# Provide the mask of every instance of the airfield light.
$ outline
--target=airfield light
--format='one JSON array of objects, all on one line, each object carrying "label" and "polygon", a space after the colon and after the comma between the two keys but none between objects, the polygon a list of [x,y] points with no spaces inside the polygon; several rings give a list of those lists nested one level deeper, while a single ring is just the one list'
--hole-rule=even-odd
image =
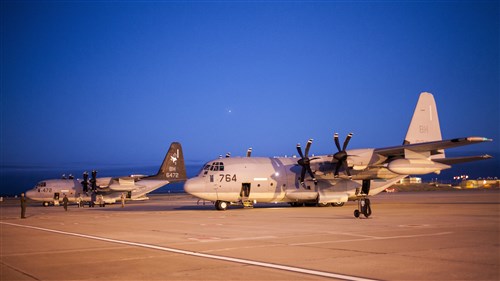
[{"label": "airfield light", "polygon": [[459,176],[454,176],[453,179],[456,180],[466,180],[470,177],[467,175],[461,175]]}]

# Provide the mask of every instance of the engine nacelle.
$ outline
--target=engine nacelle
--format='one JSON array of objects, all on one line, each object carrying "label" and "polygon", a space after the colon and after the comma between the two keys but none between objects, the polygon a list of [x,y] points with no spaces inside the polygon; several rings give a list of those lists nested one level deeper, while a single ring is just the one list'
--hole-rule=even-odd
[{"label": "engine nacelle", "polygon": [[286,193],[286,197],[293,200],[316,200],[318,197],[318,193],[313,191],[294,191],[292,192],[288,192]]},{"label": "engine nacelle", "polygon": [[428,159],[397,159],[388,163],[387,167],[391,172],[402,175],[422,175],[432,173],[434,172],[437,173],[442,170],[450,168],[450,166],[432,161]]},{"label": "engine nacelle", "polygon": [[348,150],[347,153],[349,156],[347,159],[348,167],[350,167],[354,170],[360,171],[365,169],[372,163],[376,162],[377,161],[373,159],[374,157],[374,149],[351,149],[353,150]]}]

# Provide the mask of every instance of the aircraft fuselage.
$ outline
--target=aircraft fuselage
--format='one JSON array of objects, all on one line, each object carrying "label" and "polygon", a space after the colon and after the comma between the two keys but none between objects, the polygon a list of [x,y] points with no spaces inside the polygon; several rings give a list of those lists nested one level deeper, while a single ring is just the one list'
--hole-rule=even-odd
[{"label": "aircraft fuselage", "polygon": [[[268,158],[262,157],[236,158],[224,158],[211,161],[204,165],[198,176],[190,179],[186,182],[184,187],[185,191],[201,199],[212,201],[236,202],[247,200],[255,202],[302,202],[339,203],[356,199],[362,185],[361,181],[357,181],[341,178],[334,178],[332,173],[326,174],[316,184],[311,180],[307,180],[301,185],[298,180],[301,169],[297,164],[297,158]],[[370,192],[371,195],[377,194],[404,176],[394,175],[391,180],[382,179],[375,181]],[[326,159],[318,159],[311,164],[319,174],[321,165],[331,165]]]}]

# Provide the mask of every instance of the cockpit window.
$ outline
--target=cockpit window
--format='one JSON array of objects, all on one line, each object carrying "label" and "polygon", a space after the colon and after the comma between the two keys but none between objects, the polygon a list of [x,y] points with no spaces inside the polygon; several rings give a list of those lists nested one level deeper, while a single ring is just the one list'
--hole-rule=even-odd
[{"label": "cockpit window", "polygon": [[216,162],[212,163],[212,164],[209,169],[211,170],[209,171],[224,171],[224,166],[223,162]]},{"label": "cockpit window", "polygon": [[207,174],[207,173],[209,170],[211,165],[209,164],[205,164],[202,168],[200,172],[200,174],[203,173],[203,174]]},{"label": "cockpit window", "polygon": [[214,164],[214,168],[215,167],[220,171],[224,171],[224,166],[223,162],[215,162]]},{"label": "cockpit window", "polygon": [[46,182],[40,182],[35,186],[38,187],[46,187]]}]

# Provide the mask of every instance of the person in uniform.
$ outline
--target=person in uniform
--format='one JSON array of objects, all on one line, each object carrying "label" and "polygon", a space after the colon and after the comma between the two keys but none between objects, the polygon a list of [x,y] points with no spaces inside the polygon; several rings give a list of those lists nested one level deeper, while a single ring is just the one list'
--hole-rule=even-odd
[{"label": "person in uniform", "polygon": [[125,204],[125,196],[123,192],[121,195],[121,207],[124,208]]},{"label": "person in uniform", "polygon": [[66,195],[66,194],[64,194],[63,203],[63,205],[66,212],[67,210],[68,203],[68,199]]},{"label": "person in uniform", "polygon": [[89,207],[93,207],[95,206],[96,198],[96,192],[94,191],[92,191],[91,196],[91,201],[89,203]]},{"label": "person in uniform", "polygon": [[21,193],[20,199],[21,207],[21,219],[25,219],[27,217],[25,216],[26,210],[26,198],[24,193]]}]

